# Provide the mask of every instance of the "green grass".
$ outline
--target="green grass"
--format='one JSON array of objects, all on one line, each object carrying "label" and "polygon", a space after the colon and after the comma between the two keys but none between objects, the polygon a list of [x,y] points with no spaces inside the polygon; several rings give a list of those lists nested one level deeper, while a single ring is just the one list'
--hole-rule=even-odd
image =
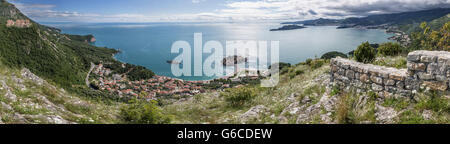
[{"label": "green grass", "polygon": [[407,99],[403,98],[386,98],[382,104],[382,106],[387,107],[393,107],[396,111],[400,111],[406,109],[410,104],[410,103]]},{"label": "green grass", "polygon": [[376,60],[371,64],[382,66],[391,67],[399,69],[403,69],[407,68],[407,62],[406,57],[402,56],[397,56],[391,57],[393,56],[389,56],[385,57],[380,57],[376,58]]},{"label": "green grass", "polygon": [[[239,116],[247,111],[252,107],[259,105],[263,105],[269,109],[268,115],[260,116],[260,119],[247,121],[247,123],[279,123],[277,118],[286,107],[290,104],[285,99],[294,93],[300,94],[297,99],[308,94],[315,95],[310,97],[314,104],[321,100],[314,96],[320,96],[325,92],[325,88],[321,86],[317,86],[312,80],[319,75],[329,72],[328,61],[323,61],[322,66],[312,70],[313,65],[297,65],[284,68],[287,73],[280,75],[280,82],[276,87],[268,88],[262,88],[257,85],[251,85],[245,86],[245,89],[252,90],[257,95],[248,97],[248,99],[243,97],[231,100],[226,98],[230,95],[230,91],[238,91],[240,90],[233,89],[223,92],[212,92],[196,95],[193,98],[183,102],[168,103],[161,107],[166,115],[172,115],[174,118],[173,123],[240,123]],[[288,119],[288,123],[295,123],[298,116],[288,114],[286,118]],[[237,101],[238,105],[230,107],[232,101]],[[296,76],[290,76],[289,73],[292,73]],[[275,115],[275,119],[270,116]],[[233,92],[237,94],[242,92]],[[302,73],[297,71],[304,71]],[[248,93],[244,91],[243,93]]]}]

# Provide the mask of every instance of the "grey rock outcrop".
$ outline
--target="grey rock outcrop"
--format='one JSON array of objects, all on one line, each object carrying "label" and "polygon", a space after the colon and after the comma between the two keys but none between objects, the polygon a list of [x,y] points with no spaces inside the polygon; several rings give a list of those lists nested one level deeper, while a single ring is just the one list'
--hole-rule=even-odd
[{"label": "grey rock outcrop", "polygon": [[258,105],[258,106],[253,107],[249,110],[240,116],[239,119],[242,123],[247,123],[249,121],[253,120],[258,119],[262,116],[268,114],[267,111],[268,113],[268,108],[262,105]]}]

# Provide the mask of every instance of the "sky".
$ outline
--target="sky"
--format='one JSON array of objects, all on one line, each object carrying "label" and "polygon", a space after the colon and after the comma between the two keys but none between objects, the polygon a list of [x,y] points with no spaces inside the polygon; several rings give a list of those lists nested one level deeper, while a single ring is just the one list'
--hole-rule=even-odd
[{"label": "sky", "polygon": [[28,16],[39,22],[147,22],[246,22],[255,21],[259,22],[264,21],[285,21],[306,20],[320,18],[332,18],[337,19],[351,17],[360,17],[375,14],[393,13],[422,10],[436,8],[450,8],[450,0],[7,0],[15,5]]}]

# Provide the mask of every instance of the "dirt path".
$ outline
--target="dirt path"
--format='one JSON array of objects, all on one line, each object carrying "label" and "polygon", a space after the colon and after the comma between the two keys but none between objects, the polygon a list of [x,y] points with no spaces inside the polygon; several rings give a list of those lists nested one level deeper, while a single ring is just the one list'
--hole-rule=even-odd
[{"label": "dirt path", "polygon": [[88,87],[92,87],[90,85],[89,78],[92,71],[95,67],[95,64],[91,62],[91,66],[89,71],[85,79],[86,84]]}]

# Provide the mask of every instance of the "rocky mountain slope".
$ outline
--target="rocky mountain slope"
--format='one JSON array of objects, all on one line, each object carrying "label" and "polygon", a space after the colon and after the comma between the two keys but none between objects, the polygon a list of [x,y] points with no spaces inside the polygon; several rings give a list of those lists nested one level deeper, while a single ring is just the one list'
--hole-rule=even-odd
[{"label": "rocky mountain slope", "polygon": [[[91,63],[107,62],[114,66],[113,70],[118,71],[128,71],[120,68],[121,63],[116,60],[111,56],[119,51],[111,49],[92,46],[89,42],[94,42],[95,38],[92,35],[82,36],[64,34],[58,29],[38,24],[20,12],[16,7],[5,0],[0,0],[0,82],[1,86],[0,93],[0,115],[1,123],[118,123],[117,112],[125,100],[118,99],[116,95],[91,89],[85,83],[85,78],[88,73]],[[135,72],[137,76],[142,72],[149,73],[153,72],[141,68],[139,72]],[[137,66],[129,65],[132,68]]]},{"label": "rocky mountain slope", "polygon": [[[121,73],[128,72],[134,74],[130,77],[136,80],[145,79],[152,76],[152,72],[141,67],[130,65],[123,67],[121,63],[110,57],[118,51],[112,49],[95,47],[88,43],[94,41],[92,36],[77,36],[61,34],[60,30],[41,25],[29,19],[5,0],[0,0],[0,123],[12,124],[19,123],[48,123],[52,124],[69,123],[128,123],[127,119],[132,123],[149,122],[146,118],[150,119],[169,116],[174,123],[347,123],[450,123],[449,96],[442,96],[430,91],[419,92],[414,99],[395,97],[388,99],[381,99],[374,93],[355,90],[351,88],[340,90],[330,83],[330,72],[329,61],[320,59],[312,60],[292,66],[282,66],[280,84],[272,88],[262,88],[255,84],[242,85],[222,91],[211,91],[193,96],[175,96],[169,99],[160,99],[155,106],[145,100],[135,104],[130,104],[113,94],[89,88],[86,84],[86,79],[92,64],[109,63],[112,73]],[[398,58],[387,58],[382,59],[394,61]],[[159,106],[162,110],[162,114],[158,113]]]},{"label": "rocky mountain slope", "polygon": [[81,98],[79,96],[71,94],[63,89],[53,85],[45,80],[37,76],[25,68],[20,70],[12,69],[6,67],[0,63],[0,124],[27,124],[31,123],[46,124],[65,124],[88,123],[118,123],[117,117],[120,105],[120,103],[114,103],[107,104],[97,101]]},{"label": "rocky mountain slope", "polygon": [[[62,34],[59,29],[53,28],[38,24],[25,16],[13,5],[3,0],[0,5],[0,12],[3,16],[0,20],[0,59],[6,66],[19,69],[27,67],[30,71],[43,78],[53,82],[71,92],[83,94],[88,97],[96,97],[100,95],[108,95],[91,90],[86,86],[84,80],[92,63],[99,64],[100,62],[111,63],[112,70],[117,72],[126,71],[121,69],[121,63],[113,58],[112,55],[118,52],[117,50],[93,46],[89,42],[95,42],[95,38],[92,35],[82,36]],[[141,74],[147,76],[153,76],[151,70],[139,68],[137,72],[131,71],[137,75]],[[138,66],[130,65],[131,68]]]},{"label": "rocky mountain slope", "polygon": [[[343,90],[339,90],[334,84],[330,82],[330,71],[329,62],[322,60],[314,60],[309,64],[302,63],[285,69],[285,73],[281,75],[280,84],[273,88],[263,88],[251,85],[243,86],[244,89],[250,89],[254,90],[255,97],[245,101],[246,104],[239,106],[230,106],[230,102],[226,98],[231,91],[217,92],[197,95],[190,98],[183,98],[178,101],[163,106],[163,109],[167,115],[173,115],[175,123],[265,123],[269,124],[273,123],[290,124],[314,124],[319,123],[323,124],[342,123],[377,123],[381,124],[400,123],[450,123],[450,96],[437,96],[434,93],[425,91],[417,94],[416,99],[412,99],[405,97],[395,97],[384,99],[378,97],[375,93],[358,90],[348,87]],[[395,60],[399,58],[386,57],[385,59],[391,59]]]}]

